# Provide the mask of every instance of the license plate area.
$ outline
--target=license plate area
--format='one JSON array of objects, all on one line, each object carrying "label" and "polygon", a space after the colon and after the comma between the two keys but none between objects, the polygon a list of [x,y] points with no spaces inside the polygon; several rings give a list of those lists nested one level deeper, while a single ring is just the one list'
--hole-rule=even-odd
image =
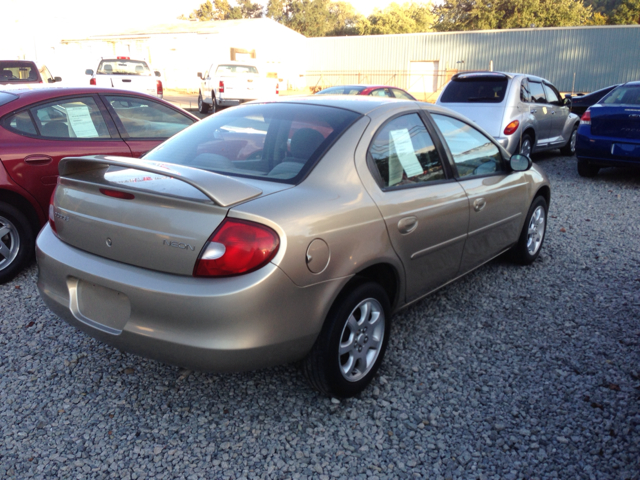
[{"label": "license plate area", "polygon": [[612,149],[612,154],[616,156],[625,157],[631,157],[640,158],[640,144],[615,143]]},{"label": "license plate area", "polygon": [[131,316],[131,306],[129,298],[121,292],[79,279],[71,277],[67,280],[70,302],[70,310],[76,319],[92,327],[113,335],[119,335]]}]

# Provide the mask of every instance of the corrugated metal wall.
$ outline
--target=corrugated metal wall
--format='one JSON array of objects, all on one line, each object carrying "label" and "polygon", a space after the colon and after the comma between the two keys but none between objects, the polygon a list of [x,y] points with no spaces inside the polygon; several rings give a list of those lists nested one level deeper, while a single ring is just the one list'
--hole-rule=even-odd
[{"label": "corrugated metal wall", "polygon": [[[551,28],[444,33],[434,33],[355,37],[329,37],[308,39],[308,85],[312,86],[324,75],[340,74],[342,83],[358,83],[356,79],[368,79],[361,83],[383,83],[383,76],[402,75],[408,78],[410,61],[439,61],[439,70],[488,70],[491,60],[496,71],[519,72],[538,75],[551,81],[562,91],[589,92],[613,84],[640,79],[640,25],[622,26]],[[373,82],[366,73],[381,72]]]}]

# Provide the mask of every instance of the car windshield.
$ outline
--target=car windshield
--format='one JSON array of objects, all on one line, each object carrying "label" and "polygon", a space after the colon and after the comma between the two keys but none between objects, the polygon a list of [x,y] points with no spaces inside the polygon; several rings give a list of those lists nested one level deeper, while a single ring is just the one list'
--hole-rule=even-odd
[{"label": "car windshield", "polygon": [[608,105],[640,105],[640,85],[623,85],[613,90],[600,101],[601,104]]},{"label": "car windshield", "polygon": [[441,103],[500,103],[504,99],[508,83],[508,78],[503,76],[491,75],[470,75],[468,76],[462,76],[452,80],[447,86],[444,91],[441,98]]},{"label": "car windshield", "polygon": [[365,87],[351,86],[341,86],[337,87],[330,87],[319,92],[316,94],[332,94],[353,95],[357,95],[364,90]]},{"label": "car windshield", "polygon": [[42,82],[36,66],[33,62],[25,61],[0,61],[0,83],[27,83]]},{"label": "car windshield", "polygon": [[113,59],[109,60],[102,60],[98,67],[97,74],[104,74],[108,75],[112,74],[119,75],[150,75],[151,73],[149,68],[146,63],[147,62],[125,59]]},{"label": "car windshield", "polygon": [[226,74],[230,73],[237,74],[258,74],[258,70],[255,66],[245,65],[219,65],[216,71],[216,74]]},{"label": "car windshield", "polygon": [[275,103],[240,106],[221,112],[188,128],[145,155],[144,159],[184,165],[227,175],[255,178],[287,183],[295,183],[304,176],[327,149],[361,114],[338,108],[299,104]]}]

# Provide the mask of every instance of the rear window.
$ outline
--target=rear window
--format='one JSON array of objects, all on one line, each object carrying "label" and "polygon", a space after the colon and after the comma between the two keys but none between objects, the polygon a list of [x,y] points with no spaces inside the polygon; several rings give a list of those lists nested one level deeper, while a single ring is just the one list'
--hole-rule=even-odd
[{"label": "rear window", "polygon": [[146,62],[133,60],[119,59],[111,59],[109,60],[102,60],[98,67],[97,74],[113,75],[150,75],[151,73],[149,68]]},{"label": "rear window", "polygon": [[230,73],[237,74],[258,74],[258,70],[255,66],[245,65],[218,65],[216,72],[217,75]]},{"label": "rear window", "polygon": [[364,87],[348,86],[342,86],[338,87],[331,87],[316,93],[321,94],[332,94],[353,95],[357,95],[364,90]]},{"label": "rear window", "polygon": [[10,93],[4,92],[0,92],[0,106],[4,105],[19,98],[18,96]]},{"label": "rear window", "polygon": [[361,115],[350,111],[331,107],[278,103],[273,104],[249,105],[226,110],[198,123],[178,134],[147,154],[144,159],[185,165],[227,175],[249,177],[288,183],[295,183],[304,176],[327,149]]},{"label": "rear window", "polygon": [[448,84],[443,93],[441,99],[441,103],[499,103],[503,101],[508,84],[508,78],[501,76],[470,75],[458,77],[454,79]]},{"label": "rear window", "polygon": [[41,78],[39,74],[38,69],[33,62],[25,61],[0,61],[0,83],[8,84],[17,83],[28,83],[41,82]]},{"label": "rear window", "polygon": [[613,90],[600,101],[601,104],[610,105],[640,105],[640,85],[636,86],[621,86]]}]

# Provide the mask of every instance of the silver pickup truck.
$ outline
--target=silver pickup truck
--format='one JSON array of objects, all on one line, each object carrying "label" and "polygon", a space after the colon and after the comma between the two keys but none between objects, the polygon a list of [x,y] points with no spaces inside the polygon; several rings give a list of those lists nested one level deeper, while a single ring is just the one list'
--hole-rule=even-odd
[{"label": "silver pickup truck", "polygon": [[241,62],[229,61],[221,63],[213,63],[206,73],[198,72],[197,76],[201,79],[199,91],[198,104],[200,113],[207,113],[211,110],[214,113],[222,107],[235,106],[248,101],[259,99],[268,99],[276,97],[279,93],[279,85],[276,79],[269,78],[259,73],[257,66]]},{"label": "silver pickup truck", "polygon": [[92,69],[88,69],[84,72],[91,76],[90,85],[102,87],[110,87],[139,92],[163,98],[163,85],[160,79],[161,73],[158,71],[153,72],[147,63],[142,60],[133,60],[128,57],[123,57],[119,56],[114,59],[102,59],[99,64],[95,73]]}]

